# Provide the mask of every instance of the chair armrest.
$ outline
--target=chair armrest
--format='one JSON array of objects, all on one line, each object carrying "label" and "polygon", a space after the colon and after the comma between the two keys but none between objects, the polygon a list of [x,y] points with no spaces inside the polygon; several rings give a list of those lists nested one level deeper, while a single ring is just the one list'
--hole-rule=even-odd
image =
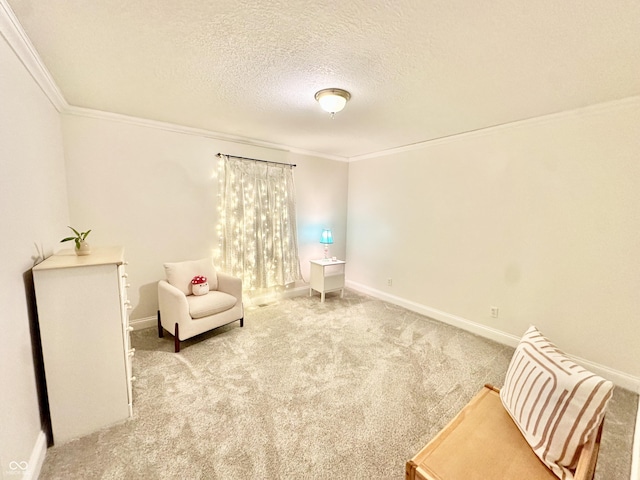
[{"label": "chair armrest", "polygon": [[217,272],[218,290],[228,294],[232,295],[237,298],[240,303],[242,303],[242,281],[240,278],[221,272]]},{"label": "chair armrest", "polygon": [[598,428],[584,446],[583,446],[579,457],[574,476],[574,480],[592,480],[594,476],[598,457],[604,421],[604,417]]},{"label": "chair armrest", "polygon": [[159,309],[162,315],[161,318],[163,325],[171,327],[166,330],[173,332],[173,324],[178,323],[181,321],[190,320],[189,307],[186,297],[182,291],[168,283],[167,281],[163,280],[158,282],[158,295]]}]

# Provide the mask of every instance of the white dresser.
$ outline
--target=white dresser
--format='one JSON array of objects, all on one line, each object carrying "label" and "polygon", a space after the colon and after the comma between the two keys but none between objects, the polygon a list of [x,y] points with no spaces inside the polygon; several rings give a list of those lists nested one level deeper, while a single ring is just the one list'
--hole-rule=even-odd
[{"label": "white dresser", "polygon": [[89,256],[76,256],[72,249],[53,255],[33,268],[34,281],[53,438],[55,443],[62,443],[127,419],[132,415],[132,372],[131,363],[134,352],[130,345],[130,330],[128,315],[130,305],[126,293],[128,286],[123,247],[94,248]]}]

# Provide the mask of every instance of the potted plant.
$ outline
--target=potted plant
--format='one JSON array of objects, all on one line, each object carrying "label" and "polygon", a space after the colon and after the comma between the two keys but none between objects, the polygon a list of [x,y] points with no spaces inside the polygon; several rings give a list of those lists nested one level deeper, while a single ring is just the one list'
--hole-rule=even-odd
[{"label": "potted plant", "polygon": [[91,229],[84,232],[80,232],[69,225],[68,227],[74,232],[75,236],[67,237],[61,240],[61,243],[73,240],[75,243],[75,251],[76,255],[90,255],[91,251],[90,245],[86,242],[86,238],[91,231]]}]

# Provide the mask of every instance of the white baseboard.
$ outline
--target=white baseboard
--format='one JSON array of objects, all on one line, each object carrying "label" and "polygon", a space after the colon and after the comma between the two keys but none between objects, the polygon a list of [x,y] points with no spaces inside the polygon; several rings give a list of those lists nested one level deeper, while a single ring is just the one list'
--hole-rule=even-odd
[{"label": "white baseboard", "polygon": [[[428,317],[470,332],[508,346],[516,347],[520,338],[512,334],[477,323],[470,320],[381,291],[353,281],[347,281],[346,286],[352,289],[382,300],[405,308]],[[603,377],[611,380],[618,386],[634,392],[640,392],[640,378],[628,374],[577,356],[570,356],[579,364]],[[245,307],[249,307],[263,303],[267,303],[278,299],[302,295],[308,293],[309,287],[305,285],[285,290],[281,293],[259,296],[245,300]],[[157,316],[153,316],[130,320],[130,325],[136,330],[154,327],[157,325]]]},{"label": "white baseboard", "polygon": [[637,415],[635,429],[633,447],[632,455],[632,459],[631,480],[640,480],[640,399],[639,397]]},{"label": "white baseboard", "polygon": [[157,316],[156,315],[152,316],[136,319],[130,319],[129,324],[135,330],[140,330],[153,327],[157,327]]},{"label": "white baseboard", "polygon": [[[302,295],[309,292],[309,287],[303,285],[293,288],[287,289],[283,292],[258,296],[251,298],[244,299],[244,304],[245,308],[265,303],[268,303],[283,298],[287,298]],[[133,328],[135,330],[140,330],[153,327],[157,327],[157,315],[146,317],[135,319],[130,319],[129,323]]]},{"label": "white baseboard", "polygon": [[249,307],[272,302],[284,298],[289,298],[302,295],[309,292],[309,285],[301,285],[292,288],[288,288],[281,292],[277,292],[254,296],[256,297],[247,296],[247,298],[243,298],[245,307]]},{"label": "white baseboard", "polygon": [[[401,306],[409,310],[462,329],[508,346],[515,347],[519,341],[519,337],[445,312],[380,291],[352,281],[347,281],[346,286],[352,289],[390,303]],[[640,392],[640,379],[627,374],[581,358],[573,357],[576,361],[597,374],[610,379],[618,386],[636,392]],[[632,455],[632,461],[631,480],[640,480],[640,399],[639,399]],[[130,321],[131,326],[136,330],[157,326],[157,316],[151,316]],[[306,294],[309,286],[298,286],[279,295],[283,297],[291,297]],[[275,300],[273,296],[264,296],[251,299],[248,303],[255,305]],[[46,440],[42,432],[43,451],[38,466],[38,474],[46,453]],[[28,479],[37,479],[37,475]]]},{"label": "white baseboard", "polygon": [[389,294],[352,281],[347,281],[346,286],[354,290],[361,292],[379,299],[405,308],[428,317],[462,329],[500,343],[514,347],[519,343],[520,338],[516,336],[466,319],[452,314]]},{"label": "white baseboard", "polygon": [[[463,318],[380,291],[352,281],[346,281],[348,287],[379,299],[405,308],[428,317],[459,328],[503,344],[514,347],[519,343],[519,338],[510,334]],[[640,379],[636,377],[578,357],[572,356],[575,361],[597,374],[612,381],[617,385],[633,392],[640,393]],[[640,480],[640,399],[639,397],[632,455],[632,466],[630,480]]]},{"label": "white baseboard", "polygon": [[[459,328],[511,347],[517,346],[520,338],[509,333],[480,324],[455,315],[404,299],[353,281],[347,281],[346,286],[355,290],[379,299],[405,308],[428,317]],[[575,361],[595,373],[614,382],[618,386],[637,393],[640,389],[640,378],[628,374],[594,362],[575,356],[569,356]]]},{"label": "white baseboard", "polygon": [[29,459],[26,470],[22,471],[20,478],[22,480],[38,480],[47,452],[47,442],[45,433],[41,430],[37,437]]}]

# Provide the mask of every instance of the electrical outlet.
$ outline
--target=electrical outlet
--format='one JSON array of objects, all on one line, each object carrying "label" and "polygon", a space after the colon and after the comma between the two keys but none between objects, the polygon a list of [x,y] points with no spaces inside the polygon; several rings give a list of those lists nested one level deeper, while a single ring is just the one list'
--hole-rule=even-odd
[{"label": "electrical outlet", "polygon": [[490,313],[491,317],[496,318],[498,318],[499,314],[499,310],[498,307],[494,306],[491,306],[490,309]]},{"label": "electrical outlet", "polygon": [[392,280],[393,279],[389,278],[387,280],[387,286],[392,286]]}]

